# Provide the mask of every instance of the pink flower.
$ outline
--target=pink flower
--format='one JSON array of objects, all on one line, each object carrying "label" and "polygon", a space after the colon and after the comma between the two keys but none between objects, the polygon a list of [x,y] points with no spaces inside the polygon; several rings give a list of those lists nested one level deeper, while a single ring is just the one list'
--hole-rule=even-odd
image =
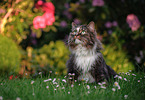
[{"label": "pink flower", "polygon": [[68,19],[72,19],[72,15],[68,10],[64,10],[63,12],[63,16],[64,14]]},{"label": "pink flower", "polygon": [[45,22],[45,18],[42,16],[36,16],[33,20],[33,24],[35,29],[41,28],[45,28],[46,26]]},{"label": "pink flower", "polygon": [[46,2],[48,3],[44,3],[42,7],[43,11],[51,13],[54,13],[55,11],[55,7],[52,2]]},{"label": "pink flower", "polygon": [[104,0],[93,0],[92,2],[92,6],[104,6]]},{"label": "pink flower", "polygon": [[43,16],[45,19],[46,26],[47,25],[52,25],[53,23],[54,21],[55,23],[55,17],[53,13],[49,13],[47,12],[43,14]]},{"label": "pink flower", "polygon": [[112,30],[108,30],[108,34],[112,34]]},{"label": "pink flower", "polygon": [[60,26],[63,27],[67,27],[67,22],[65,21],[61,21]]},{"label": "pink flower", "polygon": [[74,21],[76,24],[81,24],[81,21],[79,19],[75,18]]},{"label": "pink flower", "polygon": [[35,29],[44,28],[47,26],[45,25],[52,25],[53,23],[54,21],[55,23],[55,15],[54,17],[55,8],[53,4],[54,3],[48,2],[46,3],[41,0],[40,0],[36,3],[35,7],[37,8],[41,7],[44,12],[45,12],[42,16],[38,16],[33,19],[33,24]]},{"label": "pink flower", "polygon": [[45,12],[54,13],[55,11],[55,7],[52,2],[46,2],[46,3],[41,0],[39,0],[35,5],[36,8],[43,8],[41,9]]},{"label": "pink flower", "polygon": [[66,3],[65,2],[64,7],[68,9],[70,7],[69,4],[70,3]]},{"label": "pink flower", "polygon": [[126,21],[129,25],[129,27],[130,27],[132,31],[135,31],[139,29],[137,28],[139,28],[141,23],[140,22],[137,16],[133,14],[129,14],[126,19]]},{"label": "pink flower", "polygon": [[38,0],[36,4],[35,5],[36,9],[37,8],[41,7],[44,3],[42,0]]},{"label": "pink flower", "polygon": [[112,24],[112,26],[118,26],[118,25],[117,21],[113,21]]},{"label": "pink flower", "polygon": [[80,3],[85,3],[85,0],[79,0]]},{"label": "pink flower", "polygon": [[40,6],[42,6],[44,2],[41,0],[40,0],[36,3]]},{"label": "pink flower", "polygon": [[112,27],[112,23],[109,21],[108,20],[105,24],[106,29],[107,28],[111,28]]}]

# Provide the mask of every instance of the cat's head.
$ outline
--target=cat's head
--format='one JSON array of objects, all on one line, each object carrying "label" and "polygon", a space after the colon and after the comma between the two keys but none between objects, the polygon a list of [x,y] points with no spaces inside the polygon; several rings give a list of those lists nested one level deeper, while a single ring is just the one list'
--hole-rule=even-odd
[{"label": "cat's head", "polygon": [[96,50],[101,50],[102,48],[101,42],[98,40],[97,40],[96,36],[97,34],[95,28],[94,22],[93,21],[91,22],[87,25],[76,25],[73,21],[72,24],[72,30],[69,35],[68,44],[71,50],[76,49],[78,45],[82,45],[80,46],[84,47],[88,49],[91,49],[95,47]]}]

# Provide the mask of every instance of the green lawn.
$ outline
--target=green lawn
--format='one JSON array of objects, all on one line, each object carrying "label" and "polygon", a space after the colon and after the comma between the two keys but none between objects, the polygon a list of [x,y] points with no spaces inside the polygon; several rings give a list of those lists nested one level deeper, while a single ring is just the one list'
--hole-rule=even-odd
[{"label": "green lawn", "polygon": [[145,74],[137,74],[129,73],[126,75],[127,74],[123,74],[119,75],[122,77],[117,77],[116,80],[115,85],[114,82],[113,82],[106,87],[107,86],[103,83],[95,84],[90,84],[83,82],[76,82],[72,85],[67,86],[67,83],[65,83],[66,79],[63,77],[58,78],[60,77],[54,78],[56,77],[50,78],[50,77],[31,79],[18,79],[10,80],[1,78],[0,81],[0,100],[3,98],[3,100],[77,100],[122,100],[126,99],[131,100],[145,100]]}]

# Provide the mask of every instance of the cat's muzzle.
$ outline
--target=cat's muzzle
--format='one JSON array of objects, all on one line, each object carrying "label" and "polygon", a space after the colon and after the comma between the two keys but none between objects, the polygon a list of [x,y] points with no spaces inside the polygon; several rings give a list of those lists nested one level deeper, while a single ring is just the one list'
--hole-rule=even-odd
[{"label": "cat's muzzle", "polygon": [[77,44],[82,44],[82,41],[80,39],[80,34],[76,34],[73,38],[74,39],[74,43]]},{"label": "cat's muzzle", "polygon": [[75,44],[82,44],[82,41],[76,38],[75,40]]}]

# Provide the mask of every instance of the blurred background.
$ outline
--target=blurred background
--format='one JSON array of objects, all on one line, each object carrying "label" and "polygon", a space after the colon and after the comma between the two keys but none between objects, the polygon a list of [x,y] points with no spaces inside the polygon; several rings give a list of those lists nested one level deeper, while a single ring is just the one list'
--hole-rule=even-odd
[{"label": "blurred background", "polygon": [[77,24],[87,24],[91,21],[95,21],[95,26],[97,33],[97,37],[103,44],[104,50],[101,51],[103,54],[107,64],[111,66],[117,73],[122,72],[127,72],[130,70],[137,72],[145,72],[145,8],[145,0],[2,0],[0,3],[0,76],[7,76],[11,79],[15,77],[24,77],[28,78],[35,77],[39,76],[39,74],[46,75],[66,75],[66,62],[68,59],[70,53],[67,46],[67,38],[71,29],[71,23],[74,22]]}]

